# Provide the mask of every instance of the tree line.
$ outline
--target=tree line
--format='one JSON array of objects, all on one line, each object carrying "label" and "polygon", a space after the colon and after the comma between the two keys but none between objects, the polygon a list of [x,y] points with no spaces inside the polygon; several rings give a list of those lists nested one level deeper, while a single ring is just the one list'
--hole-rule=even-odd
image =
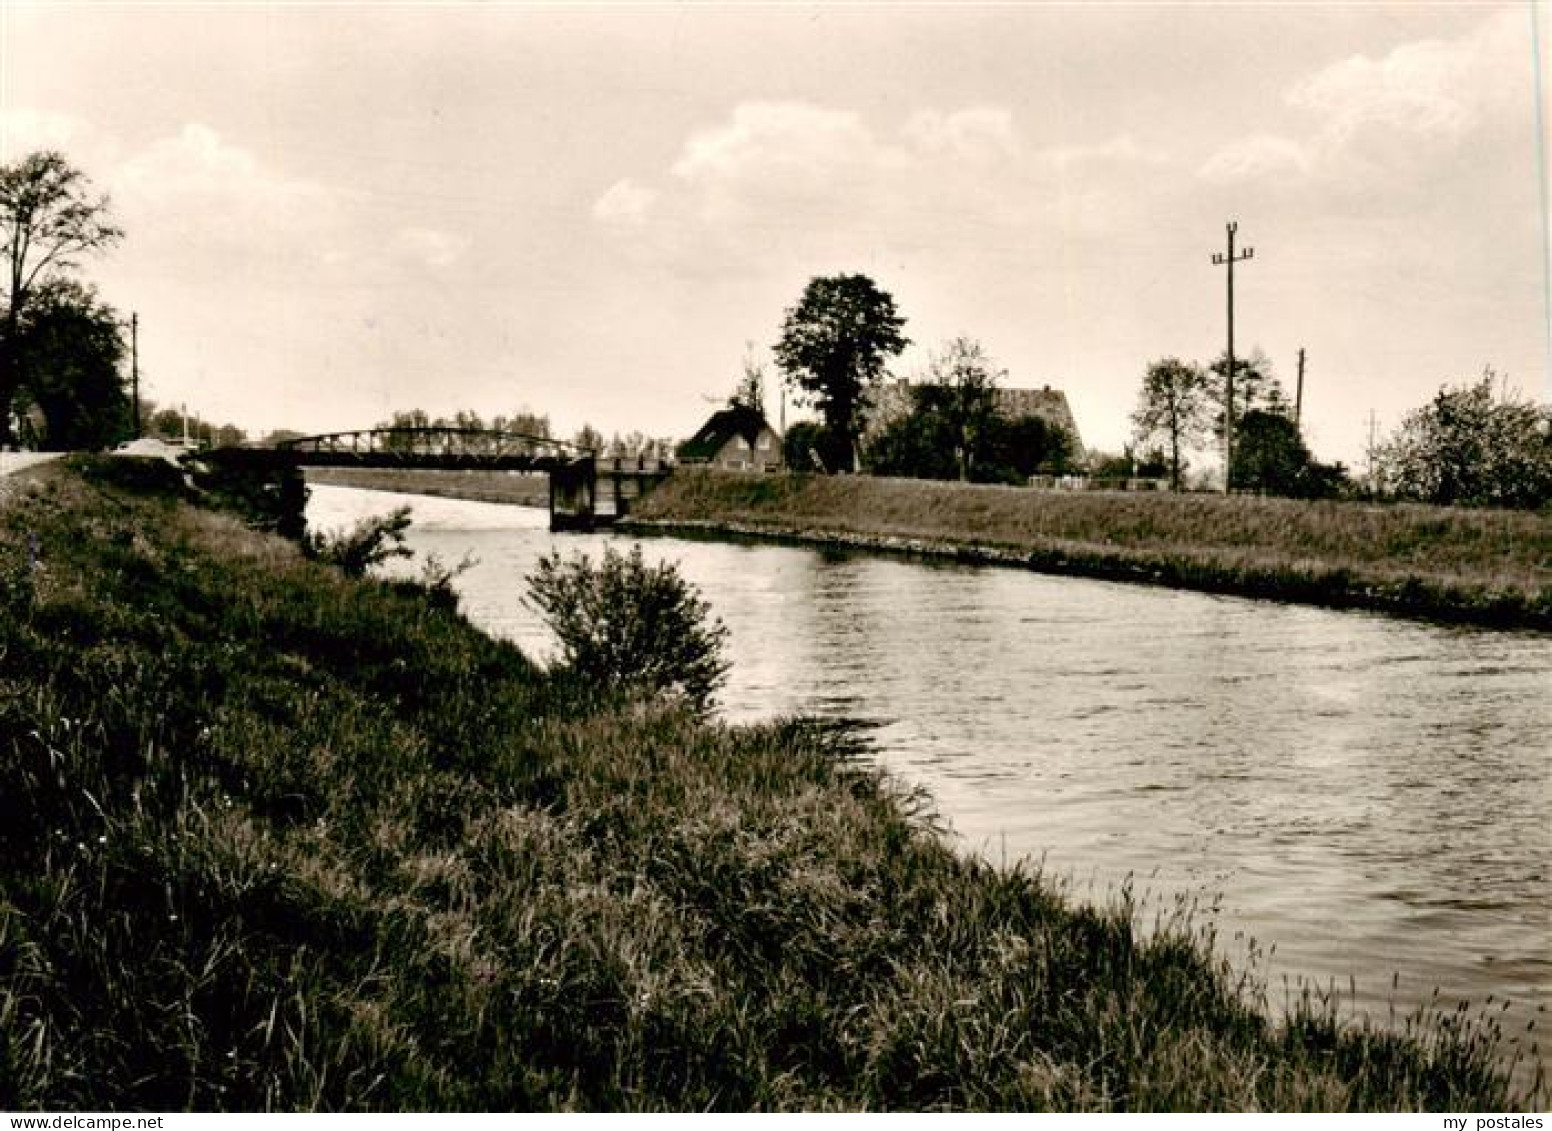
[{"label": "tree line", "polygon": [[[1227,429],[1236,438],[1225,474],[1229,489],[1300,498],[1362,497],[1456,505],[1539,507],[1552,503],[1552,407],[1519,396],[1489,368],[1478,380],[1443,386],[1430,403],[1410,412],[1390,437],[1371,452],[1368,473],[1360,479],[1341,463],[1321,463],[1309,450],[1297,413],[1263,351],[1234,359],[1234,381],[1228,383],[1226,354],[1205,365],[1166,356],[1147,365],[1131,419],[1133,443],[1122,458],[1091,456],[1088,469],[1101,475],[1158,476],[1183,489],[1191,455],[1210,441],[1221,449]],[[906,411],[879,421],[878,395],[890,360],[910,344],[894,300],[864,275],[813,278],[785,317],[774,353],[787,385],[819,411],[820,420],[796,424],[787,432],[785,454],[788,467],[987,482],[1025,482],[1038,471],[1065,472],[1076,464],[1071,437],[1041,417],[1010,418],[998,410],[997,383],[1006,376],[975,339],[956,337],[931,356],[924,378],[910,386]],[[751,385],[748,361],[741,391]]]},{"label": "tree line", "polygon": [[[1370,452],[1368,473],[1359,477],[1341,464],[1322,464],[1310,454],[1295,415],[1264,354],[1258,351],[1235,363],[1234,447],[1229,468],[1230,488],[1288,497],[1385,499],[1436,504],[1536,508],[1552,503],[1552,408],[1519,396],[1489,367],[1478,380],[1443,386],[1430,403],[1409,412],[1391,435]],[[1221,448],[1225,423],[1224,356],[1207,368],[1171,357],[1152,362],[1145,372],[1132,420],[1139,472],[1167,475],[1176,490],[1182,486],[1190,455],[1209,439]]]},{"label": "tree line", "polygon": [[[1221,444],[1228,423],[1237,441],[1225,474],[1232,489],[1301,497],[1360,495],[1449,504],[1535,507],[1552,502],[1552,409],[1514,394],[1490,369],[1479,379],[1443,388],[1372,452],[1368,474],[1360,481],[1340,464],[1323,464],[1312,456],[1284,392],[1263,353],[1234,361],[1235,404],[1226,404],[1225,357],[1203,366],[1168,356],[1147,365],[1132,418],[1134,446],[1123,459],[1126,474],[1157,474],[1181,489],[1193,453],[1211,438]],[[863,274],[814,277],[784,317],[774,356],[787,386],[820,417],[788,430],[785,454],[791,467],[986,482],[1024,482],[1036,472],[1066,472],[1075,462],[1072,437],[1043,417],[1002,412],[996,388],[1005,375],[977,340],[956,336],[933,354],[921,379],[909,385],[905,404],[883,420],[878,397],[891,360],[911,344],[893,298]],[[126,320],[78,275],[83,259],[108,251],[123,238],[104,197],[57,151],[39,151],[0,168],[0,254],[4,260],[0,316],[0,447],[102,448],[133,433],[140,417],[155,431],[176,435],[185,428],[215,443],[239,443],[247,438],[237,426],[213,424],[134,402],[124,379]],[[484,428],[550,438],[549,418],[525,410],[486,422],[471,410],[435,418],[414,409],[393,414],[386,426]],[[671,444],[637,432],[608,439],[586,424],[571,442],[604,455],[669,455]],[[763,410],[764,372],[748,358],[734,400]]]},{"label": "tree line", "polygon": [[1006,413],[998,398],[998,384],[1007,376],[977,339],[956,336],[932,354],[921,378],[905,387],[904,403],[885,413],[880,401],[889,358],[899,355],[909,343],[893,298],[864,274],[815,277],[785,316],[774,353],[785,380],[800,401],[818,409],[820,420],[795,424],[785,437],[784,456],[788,467],[980,482],[1025,482],[1037,471],[1064,471],[1074,455],[1072,436],[1039,415]]},{"label": "tree line", "polygon": [[1293,408],[1265,353],[1254,349],[1248,357],[1234,359],[1234,404],[1227,404],[1227,355],[1221,355],[1207,367],[1170,356],[1151,363],[1144,372],[1136,408],[1131,417],[1133,436],[1143,472],[1167,476],[1173,490],[1183,489],[1191,451],[1197,450],[1209,437],[1221,449],[1230,419],[1235,443],[1227,472],[1229,489],[1292,497],[1319,498],[1342,494],[1348,482],[1347,470],[1340,464],[1324,464],[1312,457]]},{"label": "tree line", "polygon": [[[525,436],[538,441],[557,440],[604,457],[669,459],[675,446],[672,440],[651,437],[638,430],[605,438],[599,430],[586,422],[568,438],[554,433],[549,415],[534,412],[525,407],[510,416],[498,414],[488,419],[471,409],[460,409],[450,415],[432,415],[419,408],[393,412],[389,418],[373,426],[379,429],[448,429],[472,432],[504,433]],[[401,439],[389,439],[390,448],[396,444],[407,447],[413,444],[413,437],[406,436]],[[483,442],[478,436],[471,436],[466,443],[477,451]],[[499,441],[492,435],[483,443],[493,450]]]}]

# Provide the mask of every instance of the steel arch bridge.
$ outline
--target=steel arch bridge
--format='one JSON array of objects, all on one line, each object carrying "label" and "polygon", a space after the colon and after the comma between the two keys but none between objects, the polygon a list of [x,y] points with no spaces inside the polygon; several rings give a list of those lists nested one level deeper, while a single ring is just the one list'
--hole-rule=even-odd
[{"label": "steel arch bridge", "polygon": [[231,447],[208,450],[198,457],[222,465],[235,472],[297,476],[305,467],[344,467],[442,471],[540,472],[549,476],[551,529],[591,529],[624,515],[630,502],[667,477],[671,468],[656,461],[599,458],[597,453],[570,442],[520,433],[450,427],[382,427],[298,437],[263,447]]},{"label": "steel arch bridge", "polygon": [[449,427],[390,427],[320,434],[286,440],[275,445],[275,451],[293,454],[302,465],[320,466],[419,467],[450,470],[478,467],[496,470],[547,470],[556,465],[596,457],[594,453],[575,444],[551,438],[511,432]]}]

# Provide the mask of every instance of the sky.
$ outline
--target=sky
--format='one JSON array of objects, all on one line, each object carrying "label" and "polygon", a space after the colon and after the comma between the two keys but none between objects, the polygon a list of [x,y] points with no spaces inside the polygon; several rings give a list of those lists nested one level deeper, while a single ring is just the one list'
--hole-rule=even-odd
[{"label": "sky", "polygon": [[1260,347],[1291,394],[1300,347],[1307,352],[1304,429],[1316,455],[1362,467],[1372,411],[1380,437],[1441,388],[1493,368],[1524,395],[1552,400],[1546,187],[1549,8],[1515,4],[332,4],[0,3],[0,162],[57,147],[108,195],[124,241],[82,269],[110,304],[138,314],[144,395],[258,432],[366,428],[400,410],[548,413],[561,435],[589,423],[603,432],[687,437],[734,387],[747,354],[764,361],[809,278],[860,271],[894,297],[912,344],[891,372],[914,378],[950,337],[978,338],[1014,386],[1063,388],[1087,446],[1120,450],[1147,363],[1165,356],[1208,362],[1225,348],[1225,223],[1255,255],[1235,268],[1237,353]]}]

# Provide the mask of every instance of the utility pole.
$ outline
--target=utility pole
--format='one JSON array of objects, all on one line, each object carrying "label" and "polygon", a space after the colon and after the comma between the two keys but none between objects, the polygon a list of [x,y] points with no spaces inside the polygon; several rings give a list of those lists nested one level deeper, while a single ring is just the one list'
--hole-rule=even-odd
[{"label": "utility pole", "polygon": [[138,364],[138,312],[132,312],[130,323],[131,333],[132,391],[134,437],[138,439],[142,434],[141,409]]},{"label": "utility pole", "polygon": [[1230,489],[1230,472],[1232,465],[1234,422],[1234,376],[1235,366],[1234,343],[1234,263],[1253,258],[1253,248],[1246,248],[1237,256],[1235,252],[1235,236],[1237,232],[1237,222],[1231,221],[1226,224],[1227,238],[1227,254],[1215,253],[1212,258],[1213,264],[1227,266],[1227,348],[1225,382],[1224,471],[1224,494],[1228,494]]},{"label": "utility pole", "polygon": [[1296,429],[1301,428],[1302,404],[1305,368],[1305,349],[1301,346],[1298,352],[1297,377],[1295,407],[1295,421]]},{"label": "utility pole", "polygon": [[1369,485],[1371,496],[1377,495],[1377,486],[1375,462],[1375,455],[1376,445],[1375,441],[1377,420],[1373,409],[1371,408],[1368,415],[1368,435],[1367,456]]}]

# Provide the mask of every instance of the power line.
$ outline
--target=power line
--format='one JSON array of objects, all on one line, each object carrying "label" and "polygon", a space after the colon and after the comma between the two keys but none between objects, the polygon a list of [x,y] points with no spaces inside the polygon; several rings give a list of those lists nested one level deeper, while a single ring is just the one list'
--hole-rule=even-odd
[{"label": "power line", "polygon": [[1215,253],[1212,257],[1213,264],[1227,266],[1227,350],[1225,376],[1224,475],[1223,492],[1228,495],[1230,488],[1230,472],[1232,465],[1234,420],[1234,372],[1235,366],[1234,343],[1234,263],[1253,258],[1254,248],[1246,248],[1237,256],[1235,252],[1235,236],[1237,232],[1237,222],[1231,221],[1226,224],[1227,240],[1227,254]]}]

